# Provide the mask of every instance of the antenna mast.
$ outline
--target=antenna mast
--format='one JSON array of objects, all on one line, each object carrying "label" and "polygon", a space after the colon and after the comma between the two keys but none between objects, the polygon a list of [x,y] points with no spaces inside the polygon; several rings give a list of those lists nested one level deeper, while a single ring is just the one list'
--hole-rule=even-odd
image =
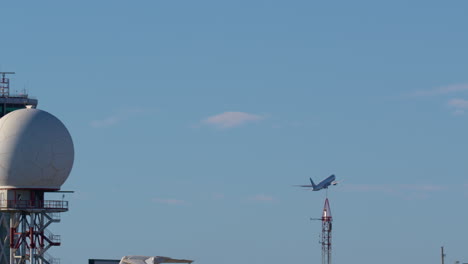
[{"label": "antenna mast", "polygon": [[331,260],[332,242],[331,244],[332,236],[332,217],[330,208],[328,198],[326,198],[323,211],[322,218],[322,235],[321,239],[322,249],[322,264],[331,264]]},{"label": "antenna mast", "polygon": [[6,75],[9,74],[15,74],[15,72],[0,72],[1,77],[0,80],[0,97],[9,97],[10,93],[9,94],[10,89],[10,85],[9,87],[10,82],[9,78],[6,78]]},{"label": "antenna mast", "polygon": [[444,253],[444,248],[442,245],[441,250],[441,263],[444,264],[445,257],[446,255]]},{"label": "antenna mast", "polygon": [[322,245],[322,264],[331,264],[332,242],[332,218],[331,211],[329,203],[328,198],[326,198],[321,218],[311,218],[311,220],[321,220],[322,222],[322,232],[319,243]]}]

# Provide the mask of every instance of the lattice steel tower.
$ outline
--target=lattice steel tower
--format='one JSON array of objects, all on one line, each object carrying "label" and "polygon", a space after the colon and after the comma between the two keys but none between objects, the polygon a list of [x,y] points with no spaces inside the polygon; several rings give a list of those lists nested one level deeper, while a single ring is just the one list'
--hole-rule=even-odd
[{"label": "lattice steel tower", "polygon": [[321,220],[322,222],[322,229],[321,242],[320,240],[322,247],[322,264],[331,264],[332,250],[332,217],[329,203],[328,198],[326,198],[324,206]]},{"label": "lattice steel tower", "polygon": [[1,214],[0,219],[3,227],[8,227],[9,231],[8,235],[2,238],[2,242],[0,245],[2,263],[17,264],[29,263],[32,264],[56,264],[60,263],[59,259],[53,257],[45,252],[53,246],[60,246],[61,243],[60,236],[52,233],[47,229],[52,223],[60,222],[60,217],[59,213],[68,211],[68,202],[59,200],[58,201],[44,200],[44,191],[38,190],[24,190],[17,189],[13,190],[0,190],[0,196],[4,198],[0,202],[0,210]]}]

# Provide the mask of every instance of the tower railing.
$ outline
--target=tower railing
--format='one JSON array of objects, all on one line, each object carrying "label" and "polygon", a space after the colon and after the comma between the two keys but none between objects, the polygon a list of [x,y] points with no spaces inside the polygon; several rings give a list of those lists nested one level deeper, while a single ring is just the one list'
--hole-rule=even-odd
[{"label": "tower railing", "polygon": [[67,210],[68,208],[68,201],[58,200],[0,200],[0,210],[3,209],[63,209]]}]

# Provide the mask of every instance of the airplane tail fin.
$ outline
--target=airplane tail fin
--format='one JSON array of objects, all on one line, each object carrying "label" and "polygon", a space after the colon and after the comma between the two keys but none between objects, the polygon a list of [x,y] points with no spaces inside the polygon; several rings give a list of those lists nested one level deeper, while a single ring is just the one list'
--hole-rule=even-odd
[{"label": "airplane tail fin", "polygon": [[315,190],[316,186],[313,181],[311,177],[310,180],[311,183],[313,188],[314,188]]}]

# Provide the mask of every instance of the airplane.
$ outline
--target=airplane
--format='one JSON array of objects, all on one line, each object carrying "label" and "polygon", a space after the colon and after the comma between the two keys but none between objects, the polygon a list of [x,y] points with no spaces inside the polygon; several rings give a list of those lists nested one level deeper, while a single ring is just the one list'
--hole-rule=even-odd
[{"label": "airplane", "polygon": [[331,175],[316,185],[310,177],[310,179],[311,185],[299,185],[299,187],[305,187],[312,188],[312,191],[318,191],[322,189],[329,189],[327,188],[331,185],[337,185],[338,183],[339,182],[335,181],[336,178],[334,174]]}]

